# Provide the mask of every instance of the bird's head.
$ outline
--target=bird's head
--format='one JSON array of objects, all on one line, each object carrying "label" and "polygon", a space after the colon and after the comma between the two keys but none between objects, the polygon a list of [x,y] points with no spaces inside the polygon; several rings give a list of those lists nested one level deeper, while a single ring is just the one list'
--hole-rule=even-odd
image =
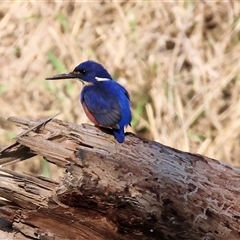
[{"label": "bird's head", "polygon": [[111,80],[112,78],[111,76],[104,67],[100,64],[94,61],[90,60],[89,60],[79,64],[72,72],[66,73],[61,74],[46,78],[46,80],[51,80],[66,79],[75,78],[86,82],[95,83],[98,81]]}]

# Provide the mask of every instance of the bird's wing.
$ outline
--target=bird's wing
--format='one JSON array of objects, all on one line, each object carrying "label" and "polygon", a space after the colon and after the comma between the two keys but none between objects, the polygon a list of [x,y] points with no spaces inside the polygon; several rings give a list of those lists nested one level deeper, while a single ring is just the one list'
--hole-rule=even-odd
[{"label": "bird's wing", "polygon": [[120,106],[115,95],[95,86],[86,86],[83,90],[81,96],[81,100],[82,104],[85,104],[89,111],[99,123],[100,125],[105,126],[111,127],[118,128],[118,123],[121,118],[121,111]]}]

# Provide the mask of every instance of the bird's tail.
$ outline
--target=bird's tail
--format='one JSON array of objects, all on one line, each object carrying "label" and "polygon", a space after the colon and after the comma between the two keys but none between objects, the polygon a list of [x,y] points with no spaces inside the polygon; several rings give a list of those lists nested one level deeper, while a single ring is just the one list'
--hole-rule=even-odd
[{"label": "bird's tail", "polygon": [[113,132],[116,139],[119,143],[123,143],[125,138],[124,129],[125,128],[120,128],[118,129],[113,129]]}]

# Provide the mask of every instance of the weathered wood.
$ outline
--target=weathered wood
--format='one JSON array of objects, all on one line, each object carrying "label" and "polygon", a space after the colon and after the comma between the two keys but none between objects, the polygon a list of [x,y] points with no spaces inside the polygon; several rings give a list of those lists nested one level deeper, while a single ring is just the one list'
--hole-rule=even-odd
[{"label": "weathered wood", "polygon": [[59,166],[67,169],[64,179],[60,183],[52,182],[42,178],[18,174],[2,168],[0,172],[0,195],[9,201],[0,207],[0,217],[12,222],[15,230],[27,238],[64,239],[185,239],[240,239],[240,170],[200,155],[182,152],[165,146],[155,142],[139,138],[129,133],[124,144],[118,144],[111,135],[90,125],[80,125],[53,120],[47,122],[41,121],[29,121],[16,118],[10,119],[26,130],[31,127],[31,131],[26,131],[18,136],[15,144],[1,152],[0,161],[3,165],[16,160],[23,160],[34,155],[40,155]]}]

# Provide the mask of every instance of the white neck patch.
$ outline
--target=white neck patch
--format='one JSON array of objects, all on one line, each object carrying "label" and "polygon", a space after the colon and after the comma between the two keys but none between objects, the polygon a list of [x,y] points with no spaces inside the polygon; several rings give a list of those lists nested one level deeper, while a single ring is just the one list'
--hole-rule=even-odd
[{"label": "white neck patch", "polygon": [[106,78],[95,77],[96,80],[99,81],[110,81],[112,79]]}]

